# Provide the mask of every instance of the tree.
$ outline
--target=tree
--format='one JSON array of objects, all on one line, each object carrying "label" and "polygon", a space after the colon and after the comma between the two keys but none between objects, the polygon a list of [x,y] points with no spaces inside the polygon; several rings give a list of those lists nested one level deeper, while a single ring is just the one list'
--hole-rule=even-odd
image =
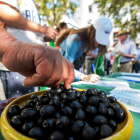
[{"label": "tree", "polygon": [[[120,27],[122,29],[131,30],[131,32],[132,36],[136,37],[136,33],[139,32],[140,32],[140,1],[138,0],[107,0],[95,0],[94,3],[95,4],[97,4],[99,9],[99,12],[104,15],[108,15],[109,17],[113,17],[114,19],[114,23],[116,27]],[[131,16],[128,18],[126,18],[126,14],[127,15]]]},{"label": "tree", "polygon": [[46,19],[46,20],[49,24],[51,26],[57,25],[60,21],[61,20],[63,15],[66,15],[71,16],[75,14],[73,13],[75,13],[78,6],[77,4],[69,0],[35,0],[38,8],[39,12],[40,15],[48,17]]}]

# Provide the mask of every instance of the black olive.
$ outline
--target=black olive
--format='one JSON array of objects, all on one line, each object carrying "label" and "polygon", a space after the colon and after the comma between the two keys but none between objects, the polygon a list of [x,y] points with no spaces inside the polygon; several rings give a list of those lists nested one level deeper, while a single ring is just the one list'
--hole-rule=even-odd
[{"label": "black olive", "polygon": [[100,90],[98,93],[99,98],[101,94],[102,96],[100,97],[106,97],[106,93],[104,91]]},{"label": "black olive", "polygon": [[106,117],[101,115],[96,115],[93,119],[93,126],[94,124],[98,126],[104,124],[108,124],[108,121]]},{"label": "black olive", "polygon": [[55,108],[53,106],[49,105],[45,105],[45,106],[41,108],[40,113],[40,115],[44,118],[49,118],[54,116],[55,112]]},{"label": "black olive", "polygon": [[79,102],[83,105],[85,105],[87,102],[87,98],[85,94],[81,94],[79,97]]},{"label": "black olive", "polygon": [[96,115],[97,113],[97,109],[93,106],[88,105],[88,106],[85,107],[85,111],[88,116],[90,117],[91,116],[92,117]]},{"label": "black olive", "polygon": [[30,100],[34,100],[35,99],[39,97],[35,94],[33,94],[30,96]]},{"label": "black olive", "polygon": [[42,105],[47,105],[49,103],[50,99],[47,94],[43,94],[43,95],[39,97],[39,101],[40,101]]},{"label": "black olive", "polygon": [[60,105],[60,100],[58,99],[52,98],[50,102],[49,103],[49,104],[54,106],[55,107],[59,107]]},{"label": "black olive", "polygon": [[43,128],[44,128],[50,131],[51,130],[55,128],[56,124],[56,120],[57,119],[52,118],[44,120],[43,124]]},{"label": "black olive", "polygon": [[108,117],[113,117],[115,114],[113,109],[111,108],[107,108],[107,113],[108,111],[107,115],[108,113]]},{"label": "black olive", "polygon": [[108,111],[106,106],[102,103],[99,103],[98,110],[99,114],[103,115],[107,115],[107,111]]},{"label": "black olive", "polygon": [[81,90],[81,94],[87,95],[86,94],[87,92],[83,90],[82,92]]},{"label": "black olive", "polygon": [[59,87],[57,88],[51,89],[50,92],[51,94],[55,94],[60,95],[63,91],[63,89]]},{"label": "black olive", "polygon": [[84,128],[82,132],[83,140],[93,140],[95,138],[96,134],[96,132],[92,127],[88,126]]},{"label": "black olive", "polygon": [[73,140],[75,139],[71,136],[69,136],[67,140]]},{"label": "black olive", "polygon": [[81,105],[82,104],[77,101],[72,101],[72,103],[70,105],[74,110],[83,109],[83,106]]},{"label": "black olive", "polygon": [[11,126],[17,130],[20,130],[23,124],[23,121],[20,115],[17,115],[13,117],[12,118],[10,122]]},{"label": "black olive", "polygon": [[43,131],[40,127],[34,127],[29,131],[28,136],[32,138],[41,140],[44,136]]},{"label": "black olive", "polygon": [[60,97],[61,101],[64,103],[68,102],[67,101],[67,95],[64,93],[62,93]]},{"label": "black olive", "polygon": [[67,98],[69,101],[72,101],[76,100],[76,93],[72,92],[70,93],[68,93]]},{"label": "black olive", "polygon": [[58,118],[57,118],[56,122],[56,126],[61,129],[64,129],[68,127],[70,123],[70,121],[68,117],[66,116],[62,116]]},{"label": "black olive", "polygon": [[26,135],[28,135],[29,131],[35,126],[34,122],[30,121],[28,122],[26,122],[22,127],[22,128],[21,132]]},{"label": "black olive", "polygon": [[76,92],[75,92],[78,99],[80,97],[81,93],[80,91],[76,90]]},{"label": "black olive", "polygon": [[84,120],[85,119],[85,115],[84,111],[83,111],[80,109],[78,109],[75,115],[75,118],[78,120]]},{"label": "black olive", "polygon": [[73,122],[71,129],[72,133],[77,134],[79,134],[82,130],[85,124],[84,121],[78,120],[77,120]]},{"label": "black olive", "polygon": [[27,101],[26,106],[26,108],[34,108],[36,106],[36,102],[32,100],[28,100],[30,101]]},{"label": "black olive", "polygon": [[109,96],[108,99],[109,99],[111,103],[116,103],[117,101],[117,99],[113,96]]},{"label": "black olive", "polygon": [[56,119],[60,117],[61,116],[59,112],[55,112],[54,116]]},{"label": "black olive", "polygon": [[97,95],[95,90],[93,89],[88,89],[86,93],[86,94],[88,97],[92,96],[96,96]]},{"label": "black olive", "polygon": [[121,106],[117,103],[111,103],[116,107],[114,108],[119,109],[120,107]]},{"label": "black olive", "polygon": [[52,96],[52,99],[60,100],[60,97],[56,94]]},{"label": "black olive", "polygon": [[96,131],[96,138],[94,139],[99,139],[100,135],[100,127],[96,126],[92,128]]},{"label": "black olive", "polygon": [[95,92],[96,97],[98,94],[98,90],[96,88],[92,88]]},{"label": "black olive", "polygon": [[42,126],[42,125],[44,121],[44,119],[40,116],[36,122],[37,126]]},{"label": "black olive", "polygon": [[109,120],[109,125],[113,130],[114,132],[117,128],[117,124],[115,120]]},{"label": "black olive", "polygon": [[28,108],[24,109],[21,113],[21,118],[26,121],[36,121],[39,117],[39,112],[34,108]]},{"label": "black olive", "polygon": [[95,96],[93,96],[88,99],[88,104],[93,106],[97,106],[99,103],[99,97]]},{"label": "black olive", "polygon": [[112,129],[109,125],[103,124],[102,126],[101,124],[100,131],[101,138],[105,138],[111,136],[113,134],[113,130]]},{"label": "black olive", "polygon": [[118,108],[116,111],[115,115],[116,117],[116,121],[121,122],[124,120],[125,116],[125,112],[122,108]]},{"label": "black olive", "polygon": [[11,118],[16,115],[20,115],[21,111],[20,107],[19,106],[15,104],[16,105],[11,105],[9,108],[8,113],[8,117]]},{"label": "black olive", "polygon": [[110,101],[107,97],[103,97],[102,99],[101,97],[101,102],[107,107],[111,106],[110,105]]},{"label": "black olive", "polygon": [[53,131],[50,135],[48,140],[64,140],[64,136],[62,132],[58,131]]},{"label": "black olive", "polygon": [[72,116],[73,112],[71,108],[67,106],[66,106],[62,109],[62,113],[67,116],[69,117]]},{"label": "black olive", "polygon": [[64,108],[65,104],[64,103],[60,101],[60,107],[61,109]]}]

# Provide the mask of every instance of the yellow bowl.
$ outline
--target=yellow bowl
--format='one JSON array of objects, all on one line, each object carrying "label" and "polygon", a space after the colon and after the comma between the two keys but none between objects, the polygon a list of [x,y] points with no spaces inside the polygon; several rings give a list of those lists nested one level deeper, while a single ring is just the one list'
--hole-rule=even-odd
[{"label": "yellow bowl", "polygon": [[[24,105],[30,98],[30,97],[32,94],[36,94],[38,96],[47,92],[46,90],[42,90],[44,91],[33,92],[20,97],[11,102],[4,110],[1,117],[1,132],[5,140],[33,140],[33,139],[26,136],[22,134],[17,131],[10,125],[8,117],[8,110],[10,106],[14,104],[18,104],[20,106]],[[131,113],[129,111],[122,103],[118,102],[120,105],[124,110],[126,114],[126,116],[125,120],[117,125],[117,129],[112,136],[106,138],[101,140],[129,140],[132,134],[133,130],[133,119]]]}]

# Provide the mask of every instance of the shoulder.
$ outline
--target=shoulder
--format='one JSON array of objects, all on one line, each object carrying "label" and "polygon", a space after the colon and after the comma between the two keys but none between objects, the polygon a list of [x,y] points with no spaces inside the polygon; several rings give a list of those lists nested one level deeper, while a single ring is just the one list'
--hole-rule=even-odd
[{"label": "shoulder", "polygon": [[73,35],[69,35],[68,38],[71,40],[75,40],[79,38],[80,37],[76,34],[71,34]]},{"label": "shoulder", "polygon": [[132,40],[127,40],[128,43],[134,46],[136,46],[135,42],[131,41]]}]

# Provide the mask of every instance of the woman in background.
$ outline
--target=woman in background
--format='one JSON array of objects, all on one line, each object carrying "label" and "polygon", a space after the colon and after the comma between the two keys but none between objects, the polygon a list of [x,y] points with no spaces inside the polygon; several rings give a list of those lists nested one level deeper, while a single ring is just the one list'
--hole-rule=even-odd
[{"label": "woman in background", "polygon": [[95,50],[98,46],[99,50],[99,52],[105,53],[106,51],[106,47],[109,43],[109,36],[111,32],[112,28],[112,24],[110,20],[108,18],[102,17],[101,17],[92,25],[88,27],[79,29],[78,30],[72,29],[68,29],[61,32],[58,36],[55,43],[56,47],[59,47],[60,49],[61,54],[73,63],[75,68],[75,77],[74,81],[84,81],[95,82],[99,80],[101,78],[96,74],[85,75],[84,73],[79,72],[79,68],[81,67],[84,62],[86,53],[91,49],[91,50]]}]

